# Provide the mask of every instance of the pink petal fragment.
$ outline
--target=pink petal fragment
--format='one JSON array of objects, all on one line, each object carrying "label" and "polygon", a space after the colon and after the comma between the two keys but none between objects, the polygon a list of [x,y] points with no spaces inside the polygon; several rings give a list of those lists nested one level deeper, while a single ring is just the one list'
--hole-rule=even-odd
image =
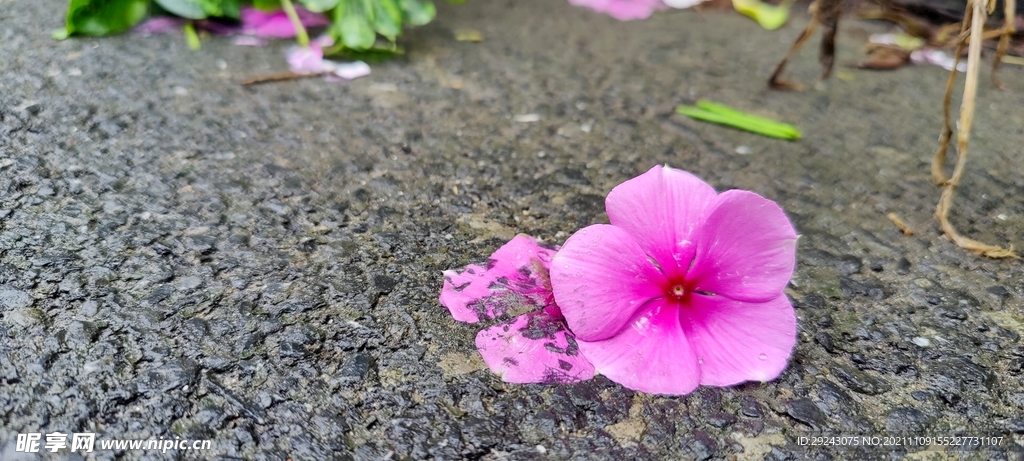
[{"label": "pink petal fragment", "polygon": [[447,307],[456,320],[471,323],[495,318],[512,311],[533,310],[547,306],[552,300],[550,284],[547,273],[555,249],[543,248],[534,237],[519,235],[491,255],[487,267],[469,265],[462,272],[444,271],[444,282],[440,297],[441,304]]},{"label": "pink petal fragment", "polygon": [[370,66],[364,62],[360,61],[356,61],[348,63],[338,63],[333,71],[332,75],[345,80],[349,80],[369,75],[371,72]]},{"label": "pink petal fragment", "polygon": [[180,31],[186,21],[180,18],[162,17],[155,17],[147,20],[133,28],[132,31],[145,35],[152,35],[163,34]]},{"label": "pink petal fragment", "polygon": [[571,383],[593,378],[595,369],[579,351],[578,344],[559,319],[542,310],[522,315],[508,322],[498,324],[483,330],[476,336],[476,345],[491,371],[501,376],[504,381],[512,383]]},{"label": "pink petal fragment", "polygon": [[656,10],[665,8],[665,5],[659,0],[569,0],[570,4],[589,8],[600,13],[605,13],[621,21],[626,21],[638,19],[644,19],[648,17]]},{"label": "pink petal fragment", "polygon": [[678,306],[661,298],[653,302],[617,336],[598,342],[578,341],[581,352],[589,359],[599,373],[628,388],[648,393],[682,395],[693,391],[701,381],[697,358],[680,324]]},{"label": "pink petal fragment", "polygon": [[[264,12],[252,7],[242,7],[240,14],[243,34],[274,38],[290,38],[296,35],[295,29],[284,11]],[[323,15],[311,12],[300,6],[295,6],[301,23],[307,28],[327,26],[329,22]]]},{"label": "pink petal fragment", "polygon": [[606,198],[606,208],[611,224],[623,229],[637,241],[646,253],[656,259],[667,277],[673,278],[684,275],[695,254],[697,236],[706,207],[715,201],[716,193],[711,186],[687,172],[666,167],[656,166],[647,172],[615,187]]},{"label": "pink petal fragment", "polygon": [[267,40],[258,37],[250,36],[238,36],[233,39],[233,44],[239,46],[245,46],[262,47],[268,44]]},{"label": "pink petal fragment", "polygon": [[775,379],[785,368],[796,342],[796,319],[795,312],[787,296],[783,294],[765,303],[748,303],[717,296],[693,295],[689,308],[691,313],[683,322],[686,335],[696,354],[701,370],[700,384],[706,385],[727,386],[747,381],[765,382]]},{"label": "pink petal fragment", "polygon": [[577,232],[569,238],[555,256],[551,266],[551,282],[555,299],[567,321],[569,327],[580,340],[597,341],[607,339],[622,330],[637,311],[649,301],[662,295],[666,281],[664,277],[650,261],[640,246],[625,230],[611,225],[592,225]]},{"label": "pink petal fragment", "polygon": [[687,285],[698,291],[712,293],[740,301],[753,302],[765,302],[777,298],[788,282],[794,269],[797,234],[781,208],[774,202],[748,191],[732,190],[720,194],[714,205],[709,209],[699,236],[696,258],[692,268],[686,276]]}]

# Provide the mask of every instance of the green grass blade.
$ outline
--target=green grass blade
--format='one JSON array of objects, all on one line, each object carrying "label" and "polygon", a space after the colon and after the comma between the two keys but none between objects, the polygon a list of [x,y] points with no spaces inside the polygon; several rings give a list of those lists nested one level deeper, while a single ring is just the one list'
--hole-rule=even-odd
[{"label": "green grass blade", "polygon": [[801,133],[792,125],[744,113],[726,106],[712,102],[711,101],[698,101],[697,106],[678,106],[675,112],[696,119],[724,125],[766,136],[781,139],[797,139],[801,138]]}]

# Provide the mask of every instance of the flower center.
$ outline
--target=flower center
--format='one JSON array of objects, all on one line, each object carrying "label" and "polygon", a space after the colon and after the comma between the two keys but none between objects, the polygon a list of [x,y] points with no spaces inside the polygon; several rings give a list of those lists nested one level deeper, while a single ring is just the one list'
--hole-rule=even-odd
[{"label": "flower center", "polygon": [[681,283],[678,283],[671,285],[671,286],[667,294],[671,297],[681,300],[684,296],[686,292],[685,286]]}]

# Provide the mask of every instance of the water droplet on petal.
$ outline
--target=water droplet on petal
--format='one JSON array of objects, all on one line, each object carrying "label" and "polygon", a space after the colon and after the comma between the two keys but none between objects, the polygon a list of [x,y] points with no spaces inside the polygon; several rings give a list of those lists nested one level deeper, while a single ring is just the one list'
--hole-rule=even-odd
[{"label": "water droplet on petal", "polygon": [[701,366],[704,362],[702,358],[698,358],[698,364],[701,364]]},{"label": "water droplet on petal", "polygon": [[565,265],[564,266],[565,269],[569,269],[570,266],[567,264]]},{"label": "water droplet on petal", "polygon": [[765,360],[767,359],[767,355],[763,353],[759,355],[759,359],[761,360]]},{"label": "water droplet on petal", "polygon": [[578,278],[582,278],[583,277],[581,273],[579,272],[577,272],[576,275]]}]

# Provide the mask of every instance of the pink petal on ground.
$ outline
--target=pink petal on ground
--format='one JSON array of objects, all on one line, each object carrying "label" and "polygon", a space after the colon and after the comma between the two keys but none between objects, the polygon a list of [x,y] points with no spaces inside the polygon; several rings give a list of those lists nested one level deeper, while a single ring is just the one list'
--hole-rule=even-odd
[{"label": "pink petal on ground", "polygon": [[[290,38],[296,35],[295,29],[287,15],[282,11],[266,12],[250,7],[243,7],[240,13],[242,30],[244,34],[275,38]],[[328,25],[329,21],[322,15],[310,12],[298,5],[296,9],[301,23],[306,27],[319,27]]]},{"label": "pink petal on ground", "polygon": [[370,66],[364,62],[360,61],[355,61],[353,62],[336,64],[332,74],[334,76],[340,77],[342,79],[349,80],[369,75],[371,72]]},{"label": "pink petal on ground", "polygon": [[508,312],[524,310],[534,310],[548,306],[552,298],[547,272],[555,250],[542,247],[534,237],[519,235],[491,255],[487,267],[469,265],[462,272],[446,271],[440,297],[441,304],[447,307],[456,320],[471,323],[498,317]]},{"label": "pink petal on ground", "polygon": [[715,201],[716,194],[713,188],[698,178],[687,172],[666,167],[656,166],[647,172],[615,187],[606,198],[606,208],[611,224],[625,230],[637,241],[647,254],[655,258],[668,278],[683,275],[693,260],[696,246],[697,236],[705,209]]},{"label": "pink petal on ground", "polygon": [[292,72],[300,74],[320,73],[330,71],[334,69],[334,65],[331,61],[324,61],[322,48],[312,44],[308,47],[292,47],[286,53],[286,59]]},{"label": "pink petal on ground", "polygon": [[663,9],[664,7],[660,0],[568,0],[571,5],[586,7],[600,13],[606,13],[616,19],[624,21],[636,19],[643,19],[648,17],[657,9]]},{"label": "pink petal on ground", "polygon": [[707,212],[704,224],[698,236],[698,246],[693,267],[686,276],[686,285],[692,290],[712,293],[740,301],[753,302],[765,302],[777,298],[790,279],[794,268],[797,235],[782,209],[774,202],[748,191],[730,190],[718,196],[716,202]]},{"label": "pink petal on ground", "polygon": [[616,336],[602,341],[592,342],[578,340],[581,352],[594,366],[597,372],[628,388],[649,393],[682,395],[693,391],[700,383],[700,372],[696,356],[680,324],[678,305],[662,298],[649,304],[641,315],[633,319],[625,329]]},{"label": "pink petal on ground", "polygon": [[589,379],[594,376],[594,367],[580,354],[578,344],[558,317],[554,317],[542,310],[522,315],[510,321],[484,329],[476,336],[476,345],[491,371],[501,376],[504,381],[512,383],[570,383]]},{"label": "pink petal on ground", "polygon": [[556,303],[560,307],[569,327],[580,340],[597,341],[606,339],[615,335],[624,328],[637,311],[649,301],[664,294],[665,278],[650,261],[638,243],[624,230],[611,225],[592,225],[577,232],[567,240],[561,249],[555,254],[551,267],[551,282]]},{"label": "pink petal on ground", "polygon": [[695,294],[690,297],[690,302],[683,320],[684,331],[697,356],[701,371],[700,383],[706,385],[726,386],[748,381],[769,381],[776,378],[785,368],[796,341],[796,318],[794,310],[785,293],[765,303],[749,303],[733,300],[720,296],[706,296]]},{"label": "pink petal on ground", "polygon": [[238,36],[233,39],[233,44],[239,46],[247,46],[262,47],[268,44],[267,40],[258,37],[250,36]]},{"label": "pink petal on ground", "polygon": [[145,35],[150,35],[163,34],[180,31],[186,21],[178,18],[164,17],[155,17],[135,26],[131,31]]},{"label": "pink petal on ground", "polygon": [[621,21],[625,21],[643,19],[650,17],[655,10],[664,9],[665,5],[659,0],[613,0],[608,6],[605,12],[612,17]]}]

